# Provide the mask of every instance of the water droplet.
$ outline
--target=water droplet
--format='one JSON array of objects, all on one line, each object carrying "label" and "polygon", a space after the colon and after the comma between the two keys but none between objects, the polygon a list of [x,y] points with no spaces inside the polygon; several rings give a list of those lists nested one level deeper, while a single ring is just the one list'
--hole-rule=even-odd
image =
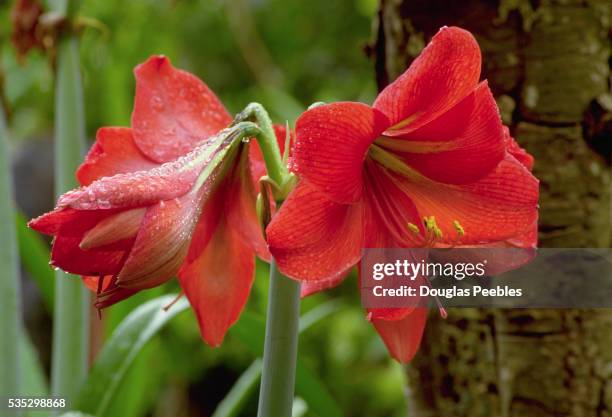
[{"label": "water droplet", "polygon": [[151,100],[151,105],[154,110],[158,111],[162,111],[164,108],[164,103],[160,96],[154,95]]}]

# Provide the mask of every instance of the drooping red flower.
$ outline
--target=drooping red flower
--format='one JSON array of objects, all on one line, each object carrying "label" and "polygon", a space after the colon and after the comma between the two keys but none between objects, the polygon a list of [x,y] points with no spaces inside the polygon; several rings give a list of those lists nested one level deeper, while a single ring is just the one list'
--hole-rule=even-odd
[{"label": "drooping red flower", "polygon": [[[269,260],[269,255],[256,213],[256,193],[251,168],[260,176],[264,168],[254,143],[246,144],[228,137],[226,128],[232,119],[214,93],[201,81],[191,74],[174,68],[166,57],[154,56],[135,69],[136,89],[131,128],[108,127],[98,130],[96,141],[76,175],[82,187],[61,196],[55,210],[31,221],[30,227],[54,237],[51,264],[66,271],[84,276],[87,286],[98,291],[96,306],[103,309],[141,290],[159,285],[177,274],[181,285],[196,313],[204,340],[215,347],[220,344],[227,330],[237,319],[245,304],[253,281],[255,254]],[[277,132],[284,142],[284,128],[278,127]]]},{"label": "drooping red flower", "polygon": [[20,61],[24,61],[29,51],[36,48],[42,49],[44,48],[41,37],[39,33],[39,20],[44,10],[39,0],[18,0],[14,2],[11,12],[11,22],[12,26],[11,41],[17,53],[17,57]]},{"label": "drooping red flower", "polygon": [[[459,28],[442,28],[404,74],[381,92],[372,106],[353,102],[342,102],[319,106],[305,112],[297,121],[293,165],[301,180],[267,228],[268,246],[282,272],[303,282],[305,294],[338,285],[347,271],[361,260],[362,248],[400,247],[478,246],[482,245],[531,247],[536,245],[538,182],[529,172],[533,159],[516,144],[502,125],[496,103],[486,81],[479,82],[481,57],[478,44],[470,33]],[[369,311],[368,316],[395,358],[401,362],[409,362],[418,348],[426,318],[425,310],[418,309],[375,309]]]}]

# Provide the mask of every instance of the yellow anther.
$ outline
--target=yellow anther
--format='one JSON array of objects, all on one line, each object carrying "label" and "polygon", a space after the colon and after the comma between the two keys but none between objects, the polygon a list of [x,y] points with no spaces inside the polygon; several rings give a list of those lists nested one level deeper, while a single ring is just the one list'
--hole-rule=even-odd
[{"label": "yellow anther", "polygon": [[461,237],[465,235],[465,231],[461,224],[460,224],[458,220],[454,220],[453,223],[455,229],[458,235],[459,236]]},{"label": "yellow anther", "polygon": [[433,231],[436,238],[441,239],[443,236],[443,234],[441,230],[437,226]]},{"label": "yellow anther", "polygon": [[437,225],[436,221],[435,216],[430,216],[428,217],[424,217],[424,224],[427,231],[433,233],[434,236],[439,239],[443,237],[443,234],[441,230]]},{"label": "yellow anther", "polygon": [[428,230],[432,230],[434,226],[435,228],[436,223],[435,216],[431,216],[429,217],[425,216],[423,219],[423,220],[425,227]]},{"label": "yellow anther", "polygon": [[413,224],[415,223],[408,222],[407,226],[410,231],[415,234],[419,234],[420,232],[420,230],[417,225]]}]

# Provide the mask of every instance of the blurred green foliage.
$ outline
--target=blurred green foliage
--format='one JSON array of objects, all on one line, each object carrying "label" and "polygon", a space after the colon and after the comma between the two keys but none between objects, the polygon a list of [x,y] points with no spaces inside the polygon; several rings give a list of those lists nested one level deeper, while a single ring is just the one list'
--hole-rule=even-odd
[{"label": "blurred green foliage", "polygon": [[[375,0],[293,0],[89,0],[83,2],[82,15],[100,20],[108,29],[107,33],[89,29],[83,34],[81,47],[88,135],[92,139],[100,126],[129,125],[134,89],[133,68],[152,54],[166,54],[174,65],[198,75],[216,92],[231,113],[238,112],[251,101],[262,102],[277,122],[293,121],[309,104],[316,101],[356,100],[370,103],[376,94],[373,65],[362,50],[371,39],[371,24],[377,5]],[[231,331],[220,349],[211,349],[201,342],[194,314],[190,312],[177,317],[148,344],[131,367],[107,416],[115,417],[210,415],[241,374],[254,360],[252,349]],[[328,318],[306,330],[300,339],[299,354],[303,363],[320,378],[348,416],[405,416],[402,368],[390,359],[383,345],[367,321],[360,305],[355,276],[351,276],[340,288],[302,300],[302,311],[306,312],[329,299],[336,298],[341,308]],[[53,72],[46,56],[35,50],[20,67],[8,42],[10,1],[0,0],[1,67],[5,75],[5,91],[11,110],[10,126],[16,139],[15,147],[25,140],[51,140],[53,117]],[[107,337],[123,318],[138,305],[163,293],[179,291],[178,284],[172,281],[163,287],[141,293],[105,311],[100,334]],[[257,275],[247,311],[263,318],[267,297],[267,265],[258,261]],[[22,246],[22,256],[28,258],[28,272],[39,270],[36,263],[44,262],[38,247],[32,256]],[[257,403],[256,395],[249,400],[242,416],[254,416]],[[18,189],[18,194],[35,191]],[[42,272],[39,281],[49,276]]]}]

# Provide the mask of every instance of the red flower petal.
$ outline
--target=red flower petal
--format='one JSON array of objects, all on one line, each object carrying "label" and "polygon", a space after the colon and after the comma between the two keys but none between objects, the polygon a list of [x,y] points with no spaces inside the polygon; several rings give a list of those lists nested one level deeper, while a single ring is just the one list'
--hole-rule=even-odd
[{"label": "red flower petal", "polygon": [[205,191],[201,190],[198,195],[188,194],[180,198],[160,202],[148,208],[130,254],[117,278],[117,285],[126,288],[141,289],[154,287],[167,281],[178,271],[187,253],[189,242],[198,218],[200,200]]},{"label": "red flower petal", "polygon": [[104,281],[101,290],[103,291],[97,295],[99,278],[98,276],[83,276],[82,279],[85,286],[96,294],[95,307],[99,309],[105,308],[117,303],[139,292],[139,290],[127,289],[118,287],[112,283],[112,276],[107,276],[103,277]]},{"label": "red flower petal", "polygon": [[210,345],[215,347],[220,345],[229,327],[236,322],[247,300],[254,278],[254,254],[251,248],[235,230],[223,221],[215,227],[214,233],[203,251],[196,257],[185,263],[178,274],[181,285],[195,312],[199,322],[202,337]]},{"label": "red flower petal", "polygon": [[416,308],[402,319],[393,321],[394,320],[373,319],[372,323],[383,340],[389,351],[394,358],[401,363],[406,363],[410,362],[416,353],[420,345],[427,316],[427,309],[423,308]]},{"label": "red flower petal", "polygon": [[436,118],[465,97],[476,87],[480,74],[481,57],[479,47],[475,39],[468,31],[455,27],[442,27],[428,45],[400,77],[381,92],[374,103],[374,108],[383,112],[394,126],[386,131],[386,135],[402,134],[411,131]]},{"label": "red flower petal", "polygon": [[230,168],[225,179],[208,199],[202,211],[185,261],[179,273],[180,282],[197,315],[203,339],[212,346],[220,345],[228,328],[237,320],[247,300],[254,277],[254,253],[265,259],[271,258],[263,237],[263,232],[255,211],[255,195],[249,166],[247,149],[243,147],[241,153]]},{"label": "red flower petal", "polygon": [[264,238],[263,229],[256,211],[256,201],[257,195],[253,183],[251,170],[249,162],[249,151],[244,147],[234,166],[234,170],[228,177],[229,182],[227,186],[228,190],[224,199],[226,202],[226,208],[227,222],[242,238],[245,243],[252,247],[259,257],[269,262],[271,256],[268,250],[267,244]]},{"label": "red flower petal", "polygon": [[[98,287],[99,277],[97,276],[82,276],[82,279],[85,286],[90,290],[94,292],[98,291]],[[110,285],[110,280],[105,280],[102,289],[107,288],[109,283]]]},{"label": "red flower petal", "polygon": [[[365,248],[384,248],[421,246],[424,241],[424,230],[421,217],[413,201],[401,188],[397,186],[394,179],[382,168],[372,161],[368,159],[365,164],[366,193],[365,198]],[[418,233],[409,229],[410,223],[419,229]]]},{"label": "red flower petal", "polygon": [[233,165],[225,178],[208,200],[200,216],[187,258],[179,273],[179,280],[197,315],[203,339],[212,346],[220,345],[228,328],[236,321],[247,299],[253,281],[254,271],[254,247],[266,253],[269,258],[261,228],[254,212],[255,203],[246,151],[244,147],[241,155]]},{"label": "red flower petal", "polygon": [[153,161],[163,163],[177,158],[193,149],[198,143],[223,129],[231,122],[231,118],[222,104],[210,89],[198,78],[187,72],[175,69],[167,58],[162,56],[153,56],[135,69],[136,85],[136,92],[132,122],[134,140],[142,152]]},{"label": "red flower petal", "polygon": [[117,213],[117,210],[103,210],[81,211],[70,209],[59,210],[57,209],[29,222],[29,226],[38,231],[55,236],[54,242],[51,254],[51,264],[68,272],[81,275],[94,275],[105,274],[112,275],[118,273],[122,266],[125,259],[124,254],[130,249],[133,239],[125,239],[112,244],[89,250],[83,250],[79,246],[85,233],[101,221]]},{"label": "red flower petal", "polygon": [[102,291],[98,294],[98,285],[99,277],[84,276],[83,279],[84,284],[91,290],[96,293],[94,306],[98,309],[102,309],[113,305],[125,299],[126,299],[140,291],[136,289],[129,289],[118,287],[111,276],[107,276],[103,277]]},{"label": "red flower petal", "polygon": [[538,223],[536,218],[532,225],[525,230],[524,232],[518,233],[514,236],[506,240],[506,244],[511,247],[528,248],[536,248],[538,240]]},{"label": "red flower petal", "polygon": [[94,227],[88,230],[84,235],[80,243],[80,247],[85,250],[91,249],[111,244],[122,240],[131,238],[136,236],[141,226],[142,220],[146,212],[146,208],[136,208],[122,211],[105,218],[97,223]]},{"label": "red flower petal", "polygon": [[81,237],[64,236],[60,234],[54,240],[51,255],[51,259],[50,264],[67,272],[79,275],[116,275],[121,269],[125,261],[125,255],[130,249],[134,240],[130,239],[121,241],[114,244],[88,250],[84,250],[80,248]]},{"label": "red flower petal", "polygon": [[131,129],[119,127],[105,127],[98,130],[96,137],[96,141],[90,150],[84,161],[76,172],[77,179],[81,185],[88,185],[100,178],[106,176],[112,176],[116,174],[152,169],[158,165],[144,156],[134,142]]},{"label": "red flower petal", "polygon": [[330,279],[354,265],[361,258],[361,250],[363,243],[362,204],[345,205],[336,203],[328,199],[305,181],[301,181],[289,196],[266,229],[269,247],[280,269],[284,274],[296,279],[307,281],[318,281]]},{"label": "red flower petal", "polygon": [[368,147],[388,125],[387,121],[381,113],[361,103],[343,102],[320,106],[309,110],[301,115],[296,124],[296,143],[294,149],[294,161],[296,171],[311,184],[336,202],[353,202],[359,199],[362,193],[362,173],[363,163]]},{"label": "red flower petal", "polygon": [[221,221],[225,221],[242,238],[245,243],[251,247],[260,258],[269,261],[270,255],[256,211],[256,197],[248,163],[248,151],[243,147],[240,155],[232,164],[224,179],[208,199],[201,213],[190,246],[186,262],[191,262],[197,258],[206,247],[215,232],[216,227]]},{"label": "red flower petal", "polygon": [[[529,229],[537,219],[538,182],[525,167],[510,155],[506,155],[505,159],[487,176],[473,183],[462,185],[451,185],[436,183],[423,177],[418,180],[398,180],[397,184],[412,198],[422,216],[435,216],[438,227],[443,231],[443,238],[438,242],[450,244],[468,245],[503,241],[511,238]],[[459,239],[453,223],[457,219],[465,230],[465,235]]]},{"label": "red flower petal", "polygon": [[63,228],[64,233],[70,232],[73,235],[81,236],[99,221],[104,218],[118,212],[118,210],[110,211],[90,211],[83,213],[77,210],[69,208],[63,209],[56,209],[31,220],[27,225],[37,231],[49,235],[56,235]]},{"label": "red flower petal", "polygon": [[301,298],[303,298],[313,294],[334,288],[341,284],[348,275],[352,267],[347,270],[348,271],[343,271],[337,275],[331,278],[325,280],[315,281],[303,281],[301,284],[301,290],[300,294]]},{"label": "red flower petal", "polygon": [[207,200],[201,212],[192,237],[185,263],[186,264],[194,262],[201,254],[205,250],[222,219],[224,215],[225,205],[223,190],[225,189],[223,182],[211,195]]},{"label": "red flower petal", "polygon": [[496,103],[487,83],[483,82],[474,91],[448,111],[425,125],[401,137],[379,139],[380,145],[400,156],[407,164],[435,181],[453,184],[461,184],[475,181],[490,172],[504,157],[505,149],[503,128]]},{"label": "red flower petal", "polygon": [[525,167],[531,171],[533,168],[534,160],[533,156],[529,154],[526,150],[522,148],[510,134],[508,127],[504,126],[504,138],[507,152],[509,153],[525,166]]},{"label": "red flower petal", "polygon": [[58,208],[67,207],[83,210],[121,208],[135,207],[151,205],[164,200],[170,200],[181,196],[190,191],[202,168],[219,149],[223,149],[226,145],[224,136],[220,136],[201,145],[193,151],[174,161],[166,163],[150,170],[116,175],[111,177],[104,177],[85,187],[68,192],[60,197],[57,204]]}]

